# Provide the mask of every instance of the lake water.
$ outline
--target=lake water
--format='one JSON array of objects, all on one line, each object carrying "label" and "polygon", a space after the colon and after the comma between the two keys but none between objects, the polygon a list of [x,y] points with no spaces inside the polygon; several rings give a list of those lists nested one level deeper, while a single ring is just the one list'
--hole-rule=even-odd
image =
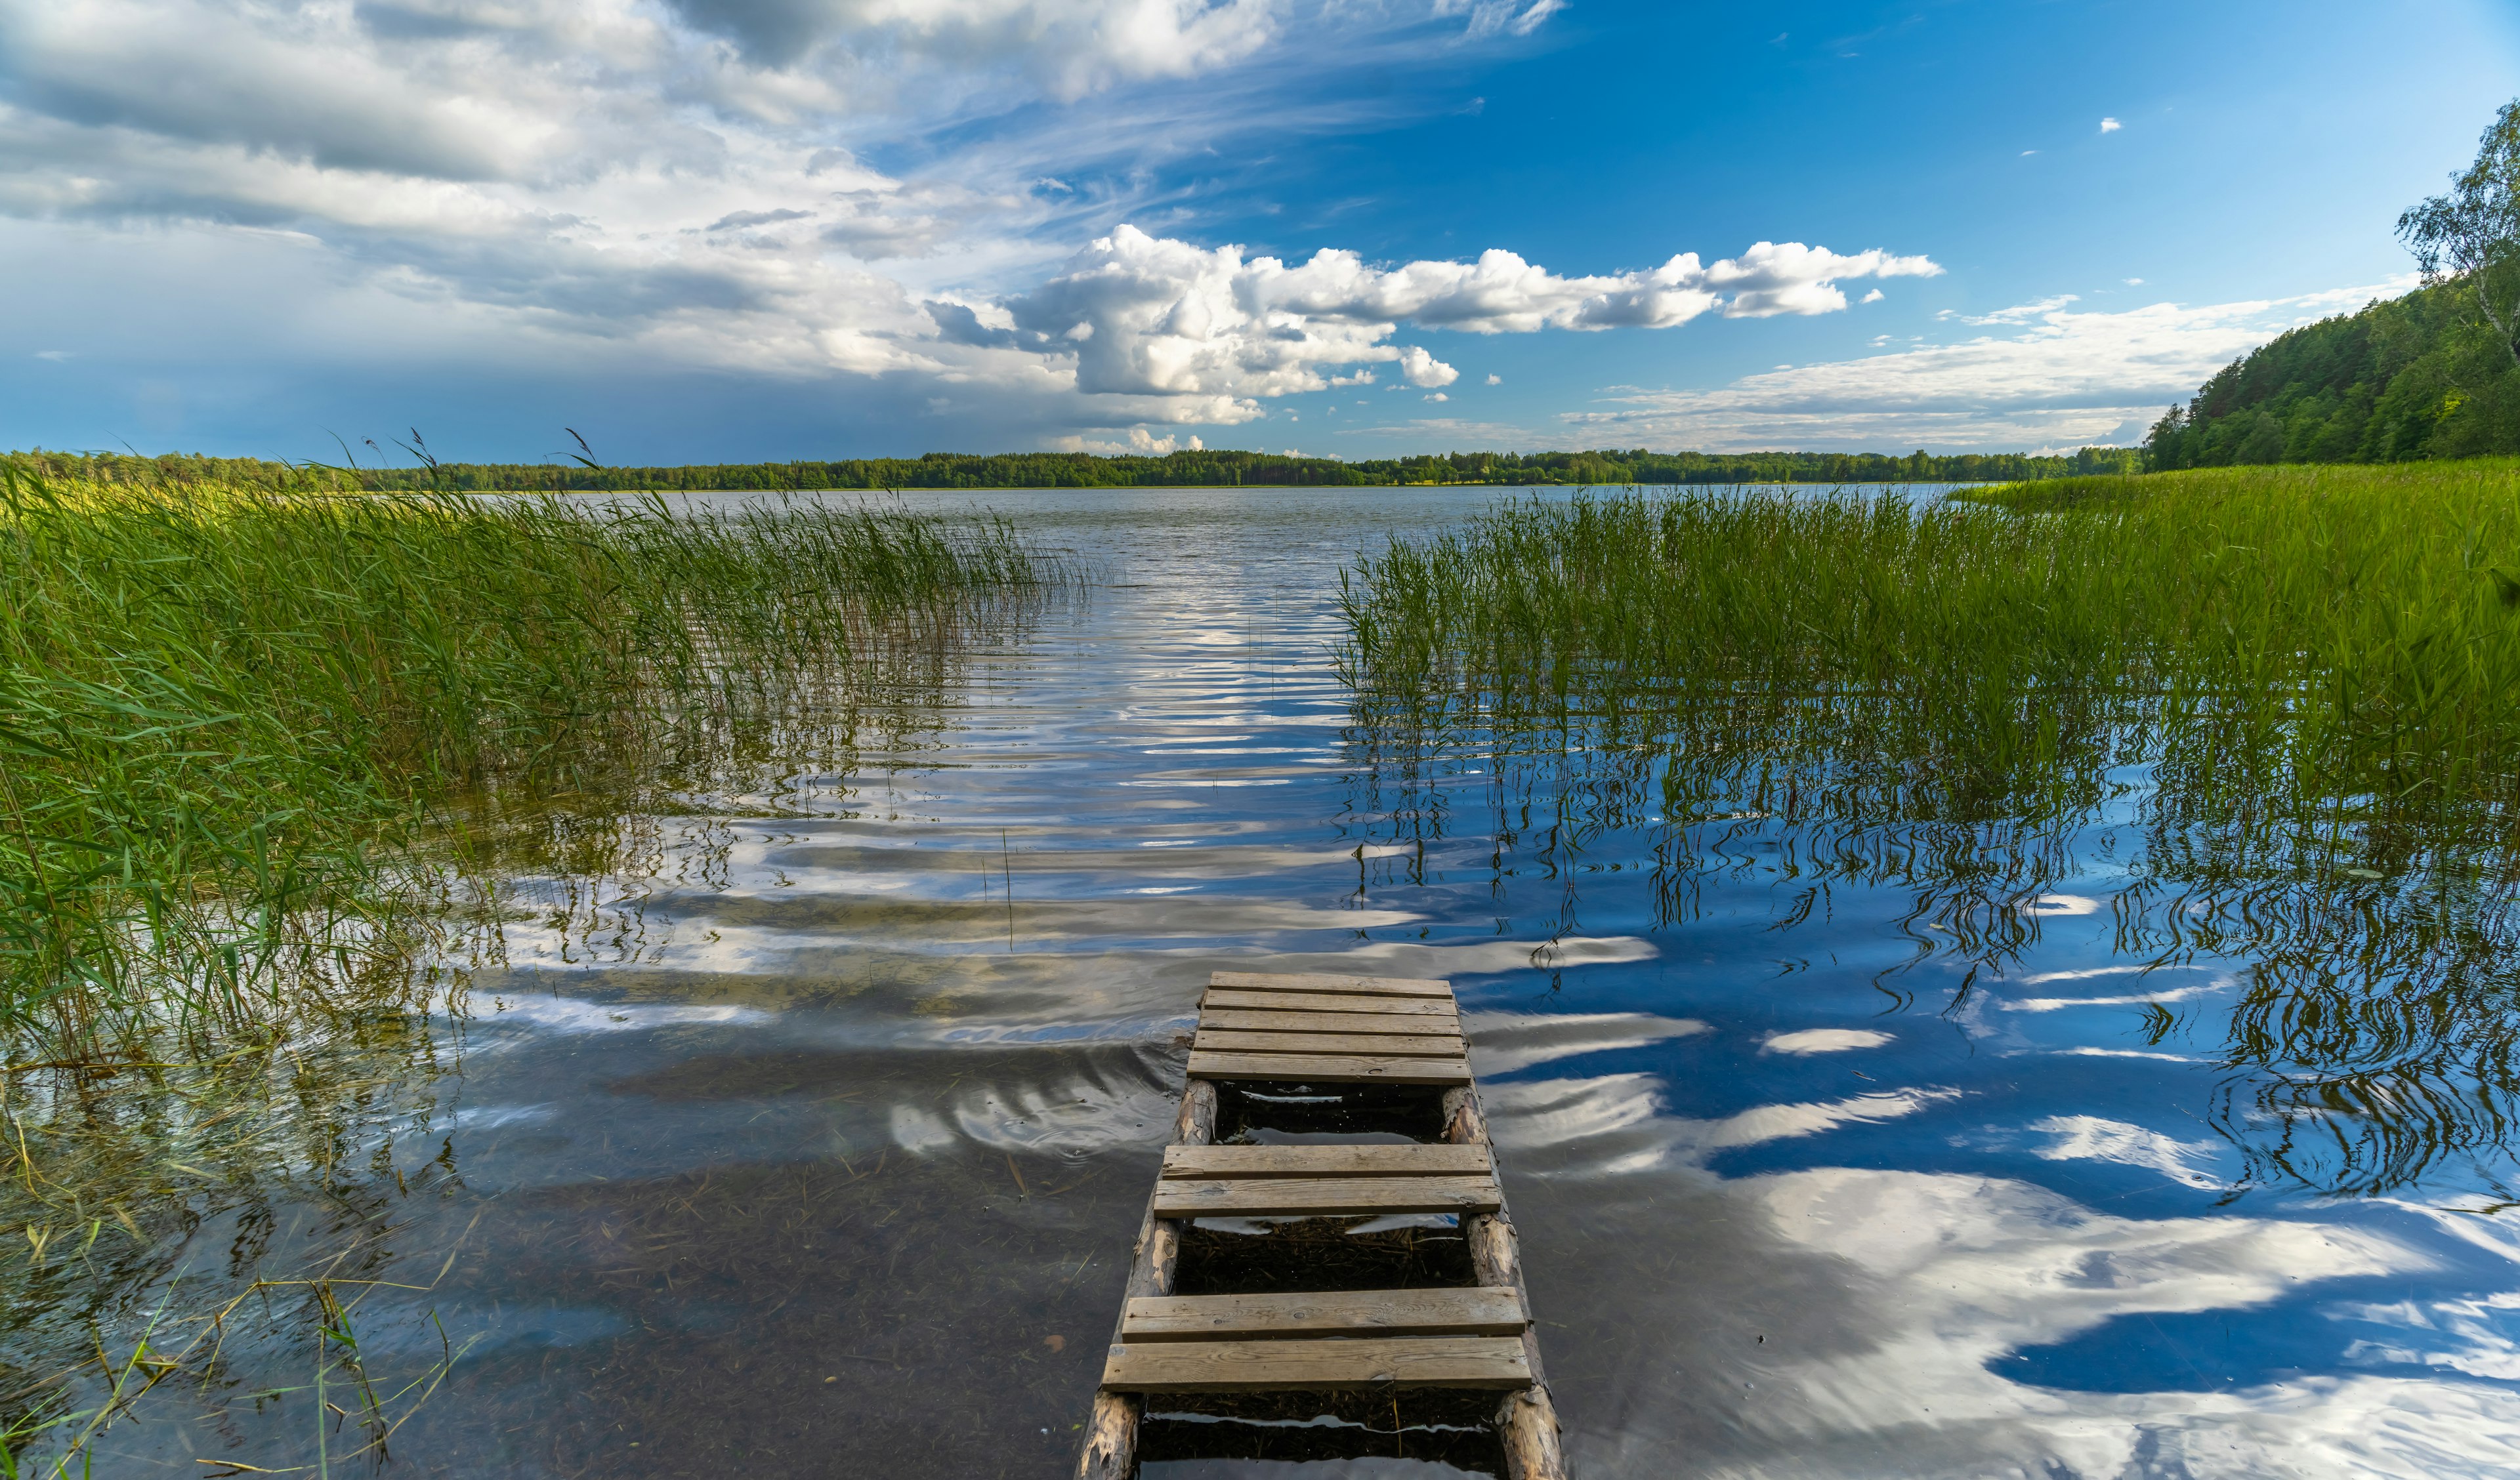
[{"label": "lake water", "polygon": [[[995,509],[1101,572],[1092,600],[975,656],[942,707],[862,745],[852,769],[770,798],[784,815],[664,819],[647,838],[652,877],[520,880],[503,965],[476,978],[456,1072],[341,1152],[385,1189],[371,1207],[314,1200],[208,1217],[186,1251],[206,1279],[278,1265],[361,1224],[359,1337],[375,1370],[455,1356],[390,1441],[391,1473],[538,1476],[1061,1476],[1069,1471],[1181,1075],[1193,1001],[1211,969],[1349,970],[1453,979],[1465,1009],[1574,1473],[1582,1477],[2491,1475],[2520,1472],[2520,1239],[2497,1202],[2507,1160],[2494,1144],[2372,1196],[2274,1174],[2219,1049],[2251,961],[2204,953],[2145,975],[2109,902],[2125,878],[2103,837],[2029,898],[1978,907],[1966,931],[1906,873],[1817,868],[1788,830],[1749,822],[1677,849],[1661,819],[1552,794],[1556,769],[1457,755],[1405,777],[1359,745],[1331,659],[1340,565],[1386,531],[1441,528],[1486,505],[1486,490],[1063,490],[910,497],[916,509]],[[293,1390],[312,1363],[281,1345],[191,1414],[175,1400],[107,1437],[98,1472],[220,1474],[219,1459],[279,1468],[356,1447],[351,1401]],[[1149,1476],[1460,1473],[1387,1463],[1154,1465]]]}]

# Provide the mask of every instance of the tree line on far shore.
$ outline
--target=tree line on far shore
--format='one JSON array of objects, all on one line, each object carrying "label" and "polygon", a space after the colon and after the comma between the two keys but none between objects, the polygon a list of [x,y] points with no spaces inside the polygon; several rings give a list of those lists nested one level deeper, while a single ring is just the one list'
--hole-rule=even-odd
[{"label": "tree line on far shore", "polygon": [[34,451],[11,455],[48,477],[158,484],[196,482],[274,488],[312,486],[374,491],[631,491],[1181,486],[1382,486],[1413,484],[1573,485],[1956,482],[2013,481],[2140,471],[2136,450],[2091,446],[2071,455],[1772,452],[1718,454],[1639,449],[1535,453],[1464,452],[1357,461],[1215,449],[1178,451],[1164,456],[1034,452],[980,455],[935,452],[917,459],[859,459],[666,467],[612,467],[442,462],[408,468],[337,469],[250,459]]}]

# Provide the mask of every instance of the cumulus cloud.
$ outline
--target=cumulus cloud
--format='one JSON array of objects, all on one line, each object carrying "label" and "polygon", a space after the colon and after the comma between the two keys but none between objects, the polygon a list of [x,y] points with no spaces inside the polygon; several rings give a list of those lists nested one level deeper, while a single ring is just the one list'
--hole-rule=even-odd
[{"label": "cumulus cloud", "polygon": [[2122,129],[2123,125],[2116,117],[2105,116],[2100,120],[2098,132],[2104,135]]},{"label": "cumulus cloud", "polygon": [[2003,332],[1850,360],[1805,365],[1744,377],[1724,387],[1698,390],[1621,389],[1606,396],[1604,409],[1565,415],[1570,440],[1585,444],[1655,442],[1722,450],[1771,446],[1934,445],[1964,447],[2064,446],[2135,439],[2171,403],[2185,400],[2210,374],[2284,330],[2408,289],[2410,280],[2286,298],[2196,305],[2164,302],[2118,312],[2075,311],[2067,294],[1964,321]]},{"label": "cumulus cloud", "polygon": [[1455,368],[1436,359],[1430,352],[1419,346],[1405,346],[1400,351],[1399,366],[1403,375],[1410,384],[1423,388],[1438,387],[1451,384],[1459,379],[1459,373]]},{"label": "cumulus cloud", "polygon": [[[1423,260],[1378,269],[1351,250],[1326,247],[1296,266],[1271,256],[1246,257],[1238,246],[1204,247],[1125,226],[1091,244],[1045,283],[1005,302],[1015,335],[991,340],[993,345],[1073,362],[1081,392],[1177,398],[1185,420],[1233,421],[1255,415],[1254,400],[1363,382],[1364,371],[1336,377],[1325,369],[1392,362],[1407,384],[1431,391],[1458,381],[1459,371],[1422,346],[1389,342],[1403,325],[1483,334],[1673,327],[1711,310],[1741,317],[1828,312],[1847,306],[1836,281],[1858,276],[1929,275],[1941,270],[1928,260],[1873,250],[1848,255],[1796,244],[1759,243],[1740,257],[1703,264],[1694,252],[1676,255],[1659,268],[1607,276],[1561,277],[1509,251],[1491,249],[1472,262]],[[937,320],[939,336],[973,343],[974,331],[959,310]]]}]

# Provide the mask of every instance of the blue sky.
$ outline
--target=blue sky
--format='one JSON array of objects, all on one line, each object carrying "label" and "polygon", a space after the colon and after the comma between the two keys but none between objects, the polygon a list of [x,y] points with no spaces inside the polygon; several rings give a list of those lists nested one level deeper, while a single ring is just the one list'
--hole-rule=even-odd
[{"label": "blue sky", "polygon": [[0,444],[316,457],[415,425],[456,458],[554,458],[570,426],[618,463],[1203,444],[1337,454],[1565,446],[2011,450],[2126,440],[2213,369],[2278,331],[2408,286],[2393,218],[2468,159],[2494,110],[2520,92],[2520,13],[2505,5],[1853,3],[1737,7],[1531,0],[0,0]]}]

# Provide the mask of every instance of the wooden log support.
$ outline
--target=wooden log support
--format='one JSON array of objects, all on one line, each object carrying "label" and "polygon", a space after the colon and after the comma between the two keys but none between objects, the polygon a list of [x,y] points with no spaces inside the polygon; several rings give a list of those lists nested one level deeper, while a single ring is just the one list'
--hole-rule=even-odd
[{"label": "wooden log support", "polygon": [[[1129,1480],[1136,1472],[1137,1434],[1142,1409],[1139,1394],[1105,1386],[1096,1396],[1076,1475],[1078,1480]],[[1169,1295],[1178,1261],[1180,1230],[1176,1222],[1156,1217],[1151,1196],[1137,1238],[1120,1320],[1115,1324],[1112,1341],[1116,1350],[1126,1323],[1128,1300]],[[1213,1144],[1218,1103],[1215,1085],[1193,1080],[1186,1087],[1171,1143],[1173,1146],[1203,1146]]]},{"label": "wooden log support", "polygon": [[[1531,1381],[1527,1387],[1510,1393],[1500,1405],[1495,1418],[1506,1455],[1508,1480],[1566,1480],[1560,1430],[1542,1366],[1535,1327],[1526,1326],[1522,1336]],[[1462,1223],[1475,1276],[1483,1286],[1510,1287],[1526,1310],[1530,1309],[1520,1265],[1517,1234],[1503,1207],[1493,1212],[1465,1218]],[[1474,1087],[1466,1086],[1446,1093],[1443,1103],[1448,1143],[1493,1149]]]},{"label": "wooden log support", "polygon": [[[1134,1471],[1143,1395],[1435,1386],[1502,1393],[1495,1419],[1510,1480],[1566,1480],[1558,1425],[1544,1376],[1512,1223],[1508,1216],[1449,982],[1356,975],[1216,972],[1202,1000],[1181,1114],[1147,1212],[1077,1473],[1079,1480],[1127,1480]],[[1176,1296],[1172,1291],[1184,1222],[1200,1217],[1302,1217],[1455,1214],[1467,1245],[1476,1284],[1462,1287]],[[1219,1082],[1332,1086],[1386,1084],[1442,1087],[1440,1141],[1412,1144],[1215,1144]]]}]

